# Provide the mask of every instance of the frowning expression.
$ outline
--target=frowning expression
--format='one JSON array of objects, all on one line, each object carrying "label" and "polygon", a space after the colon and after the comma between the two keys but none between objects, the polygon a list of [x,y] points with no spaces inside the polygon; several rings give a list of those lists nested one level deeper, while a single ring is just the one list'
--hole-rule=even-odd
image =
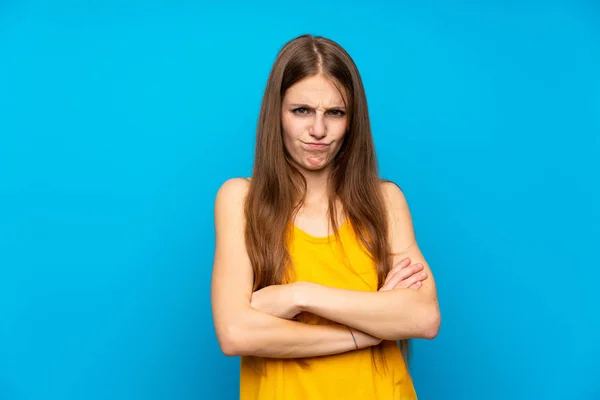
[{"label": "frowning expression", "polygon": [[292,86],[286,91],[282,103],[283,140],[286,149],[294,162],[303,170],[312,171],[322,170],[330,167],[331,162],[341,147],[347,128],[348,120],[345,103],[342,94],[332,79],[320,74],[303,79]]}]

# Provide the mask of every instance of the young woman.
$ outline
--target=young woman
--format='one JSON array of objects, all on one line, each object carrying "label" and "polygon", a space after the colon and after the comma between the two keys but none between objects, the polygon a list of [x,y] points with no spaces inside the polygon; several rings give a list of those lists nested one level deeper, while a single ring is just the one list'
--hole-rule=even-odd
[{"label": "young woman", "polygon": [[280,51],[269,76],[259,117],[254,167],[251,179],[234,178],[225,182],[219,190],[215,202],[216,245],[211,293],[215,328],[221,349],[228,356],[242,356],[240,399],[417,399],[405,360],[406,341],[411,338],[434,339],[441,324],[434,277],[417,244],[408,205],[399,187],[379,177],[365,94],[357,67],[344,49],[329,39],[304,35],[288,42]]}]

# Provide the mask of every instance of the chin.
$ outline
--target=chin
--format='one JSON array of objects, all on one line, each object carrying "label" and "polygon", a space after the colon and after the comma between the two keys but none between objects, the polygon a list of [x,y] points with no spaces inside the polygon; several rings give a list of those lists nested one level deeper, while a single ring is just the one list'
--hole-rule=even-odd
[{"label": "chin", "polygon": [[304,163],[302,166],[302,168],[308,171],[315,172],[317,172],[325,170],[329,165],[329,163],[317,164]]},{"label": "chin", "polygon": [[324,170],[329,167],[331,163],[329,159],[326,158],[318,162],[311,162],[307,159],[303,157],[299,157],[294,159],[293,160],[295,165],[301,169],[310,172],[319,172]]}]

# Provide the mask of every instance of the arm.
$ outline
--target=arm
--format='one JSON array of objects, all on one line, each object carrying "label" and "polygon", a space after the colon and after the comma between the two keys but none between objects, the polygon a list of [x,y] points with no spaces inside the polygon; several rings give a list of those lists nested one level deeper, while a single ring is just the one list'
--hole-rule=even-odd
[{"label": "arm", "polygon": [[[249,355],[276,358],[296,358],[335,354],[355,350],[355,343],[347,327],[342,325],[315,326],[275,317],[253,309],[250,305],[253,283],[253,271],[245,248],[243,202],[249,185],[244,179],[233,179],[228,181],[220,188],[215,201],[215,222],[216,244],[211,289],[211,298],[214,324],[219,345],[224,353],[231,356]],[[378,344],[379,340],[361,332],[353,330],[359,347],[366,347]]]},{"label": "arm", "polygon": [[390,226],[390,237],[392,249],[403,249],[393,257],[395,263],[399,260],[408,258],[414,263],[422,264],[428,276],[417,291],[403,288],[373,292],[354,291],[327,287],[310,283],[302,283],[298,289],[301,294],[298,298],[300,309],[352,327],[385,340],[397,340],[411,338],[422,338],[431,339],[437,336],[441,320],[435,284],[431,271],[420,250],[416,241],[411,217],[405,197],[398,187],[390,183],[384,183],[383,188],[388,207]]}]

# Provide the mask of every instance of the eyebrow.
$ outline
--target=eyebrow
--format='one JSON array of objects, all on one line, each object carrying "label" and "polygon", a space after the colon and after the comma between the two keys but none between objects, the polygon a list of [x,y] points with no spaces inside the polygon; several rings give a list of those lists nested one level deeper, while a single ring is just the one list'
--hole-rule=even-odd
[{"label": "eyebrow", "polygon": [[[294,107],[301,108],[299,107],[312,109],[315,108],[306,104],[300,103],[292,103],[294,104],[289,104],[290,107]],[[336,105],[329,108],[327,108],[327,110],[338,109],[344,109],[347,107],[339,105]]]}]

